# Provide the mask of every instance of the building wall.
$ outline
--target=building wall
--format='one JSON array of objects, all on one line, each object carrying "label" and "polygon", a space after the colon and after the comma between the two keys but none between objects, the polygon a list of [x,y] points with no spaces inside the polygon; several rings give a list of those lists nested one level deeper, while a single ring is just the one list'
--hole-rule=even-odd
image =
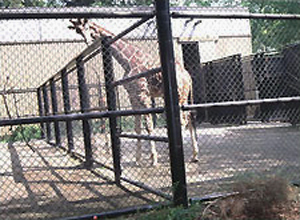
[{"label": "building wall", "polygon": [[[65,41],[67,42],[21,43],[0,44],[1,61],[0,59],[0,82],[0,91],[11,89],[21,89],[36,88],[43,83],[57,72],[86,47],[84,43],[76,41],[75,42]],[[240,53],[244,56],[251,53],[251,37],[221,37],[217,39],[202,39],[198,41],[199,43],[201,62],[204,62],[235,54]],[[31,92],[30,94],[7,95],[7,98],[12,115],[16,116],[15,109],[14,99],[17,99],[19,110],[19,115],[37,115],[37,101],[36,94]],[[103,94],[105,98],[104,85],[104,81],[101,57],[101,53],[86,64],[87,84],[102,84]],[[127,41],[139,47],[157,62],[153,67],[159,67],[159,58],[158,43],[156,39],[132,40]],[[180,39],[174,39],[174,49],[176,59],[183,63],[181,43]],[[120,106],[126,108],[130,106],[126,92],[121,85],[119,88],[119,95],[123,97],[120,100]],[[114,59],[114,68],[116,81],[124,76],[124,71],[120,65]],[[99,99],[95,88],[91,90],[91,107],[98,107]],[[7,112],[2,98],[0,101],[0,118],[7,117]],[[79,102],[78,98],[74,98],[73,102],[74,110],[79,109]],[[76,85],[76,73],[73,73],[73,81]]]},{"label": "building wall", "polygon": [[[11,90],[20,90],[35,89],[56,73],[83,49],[84,47],[83,43],[75,42],[48,42],[44,43],[21,43],[1,44],[0,47],[0,90],[2,93]],[[29,92],[27,93],[6,95],[9,110],[13,118],[17,116],[16,109],[18,106],[18,114],[22,116],[29,115],[37,115],[37,97],[35,92]],[[0,118],[8,117],[7,111],[4,104],[3,95],[0,99]]]},{"label": "building wall", "polygon": [[252,54],[252,45],[251,36],[219,36],[221,37],[209,38],[194,38],[188,39],[180,38],[175,41],[176,44],[180,44],[177,46],[178,54],[179,56],[183,56],[180,53],[180,45],[187,42],[198,42],[201,60],[201,64],[202,63],[214,60],[233,55],[237,54],[241,54],[242,56],[246,56]]}]

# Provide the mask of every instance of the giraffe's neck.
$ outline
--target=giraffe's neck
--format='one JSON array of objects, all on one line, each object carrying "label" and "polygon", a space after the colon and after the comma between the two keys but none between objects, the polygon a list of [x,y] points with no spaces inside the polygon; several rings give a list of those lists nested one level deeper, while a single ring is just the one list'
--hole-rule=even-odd
[{"label": "giraffe's neck", "polygon": [[[111,44],[112,51],[112,55],[122,67],[125,71],[125,75],[131,74],[133,75],[138,73],[139,72],[144,71],[150,68],[150,66],[151,58],[138,47],[124,40],[120,39]],[[91,27],[96,33],[97,35],[104,36],[109,36],[114,37],[115,35],[107,30],[93,23]]]}]

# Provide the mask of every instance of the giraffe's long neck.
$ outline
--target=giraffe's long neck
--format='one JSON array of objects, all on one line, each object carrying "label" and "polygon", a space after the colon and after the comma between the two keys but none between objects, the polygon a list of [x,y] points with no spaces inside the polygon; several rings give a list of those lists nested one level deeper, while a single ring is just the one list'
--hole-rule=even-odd
[{"label": "giraffe's long neck", "polygon": [[[120,39],[111,44],[112,51],[112,55],[122,67],[125,70],[125,74],[136,74],[141,71],[144,71],[150,67],[150,63],[152,59],[138,47],[134,45],[133,45],[126,41],[121,39]],[[110,36],[114,37],[115,35],[107,30],[94,23],[90,27],[95,31],[96,35],[105,36]],[[132,71],[132,70],[136,70],[137,71]]]}]

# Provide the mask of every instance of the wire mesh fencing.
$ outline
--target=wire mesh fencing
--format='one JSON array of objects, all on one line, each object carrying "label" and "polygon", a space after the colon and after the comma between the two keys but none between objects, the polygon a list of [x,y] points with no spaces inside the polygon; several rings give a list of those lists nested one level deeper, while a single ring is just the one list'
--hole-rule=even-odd
[{"label": "wire mesh fencing", "polygon": [[191,23],[197,24],[202,31],[209,25],[209,30],[215,30],[218,37],[192,42],[182,42],[185,68],[195,77],[194,83],[195,103],[200,108],[188,108],[197,111],[197,133],[200,159],[198,164],[186,163],[189,196],[198,198],[210,191],[212,198],[218,193],[224,193],[232,190],[233,183],[240,181],[246,181],[252,178],[267,178],[273,175],[292,181],[299,179],[299,164],[295,161],[299,154],[299,66],[295,61],[299,59],[299,45],[297,40],[291,40],[283,27],[279,28],[274,36],[263,35],[260,30],[266,30],[277,22],[281,25],[286,26],[300,22],[295,20],[265,19],[261,18],[251,19],[212,19],[208,16],[195,16]]},{"label": "wire mesh fencing", "polygon": [[[157,22],[153,8],[114,8],[88,9],[50,9],[44,16],[55,12],[56,19],[48,18],[1,20],[0,27],[6,34],[1,41],[1,101],[0,109],[1,137],[1,219],[50,219],[89,215],[128,208],[136,209],[144,205],[155,204],[173,200],[178,183],[174,182],[174,164],[169,146],[174,141],[169,139],[171,118],[166,110],[165,93],[160,57],[162,53],[158,35]],[[207,9],[195,8],[171,8],[172,42],[175,56],[174,65],[176,70],[178,101],[181,109],[182,137],[185,164],[180,169],[185,171],[186,187],[189,198],[201,198],[231,191],[232,183],[250,178],[266,178],[270,175],[277,175],[290,181],[299,180],[299,123],[300,119],[299,98],[299,64],[300,48],[295,39],[288,41],[285,29],[279,30],[272,38],[261,33],[275,22],[287,24],[300,22],[296,20],[283,20],[279,17],[268,19],[264,16],[253,18],[243,9],[224,10],[225,16],[215,15],[224,9],[214,9],[210,15]],[[79,14],[70,20],[65,17],[71,12]],[[8,15],[15,17],[19,11],[9,11]],[[239,19],[232,12],[241,14]],[[115,15],[115,10],[122,13]],[[11,29],[12,22],[16,28]]]}]

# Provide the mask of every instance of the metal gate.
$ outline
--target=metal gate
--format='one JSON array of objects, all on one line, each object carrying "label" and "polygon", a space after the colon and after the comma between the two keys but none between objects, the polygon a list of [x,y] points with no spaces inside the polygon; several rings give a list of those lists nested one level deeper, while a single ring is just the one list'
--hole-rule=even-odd
[{"label": "metal gate", "polygon": [[[232,183],[253,178],[266,178],[272,175],[277,175],[289,181],[299,180],[300,137],[299,132],[300,113],[299,102],[299,46],[294,42],[288,42],[280,47],[269,45],[270,51],[259,52],[253,36],[262,25],[270,25],[273,21],[299,22],[299,16],[258,15],[249,13],[243,9],[232,9],[234,13],[215,11],[208,13],[199,8],[169,8],[168,1],[158,0],[154,8],[75,8],[2,10],[0,25],[3,34],[0,45],[1,102],[0,109],[1,143],[0,176],[1,188],[0,201],[1,219],[91,219],[95,216],[104,217],[145,210],[172,204],[188,206],[188,199],[203,199],[230,192]],[[274,40],[285,35],[279,31]],[[183,121],[187,121],[187,128],[180,126]],[[263,24],[257,21],[264,20]]]}]

